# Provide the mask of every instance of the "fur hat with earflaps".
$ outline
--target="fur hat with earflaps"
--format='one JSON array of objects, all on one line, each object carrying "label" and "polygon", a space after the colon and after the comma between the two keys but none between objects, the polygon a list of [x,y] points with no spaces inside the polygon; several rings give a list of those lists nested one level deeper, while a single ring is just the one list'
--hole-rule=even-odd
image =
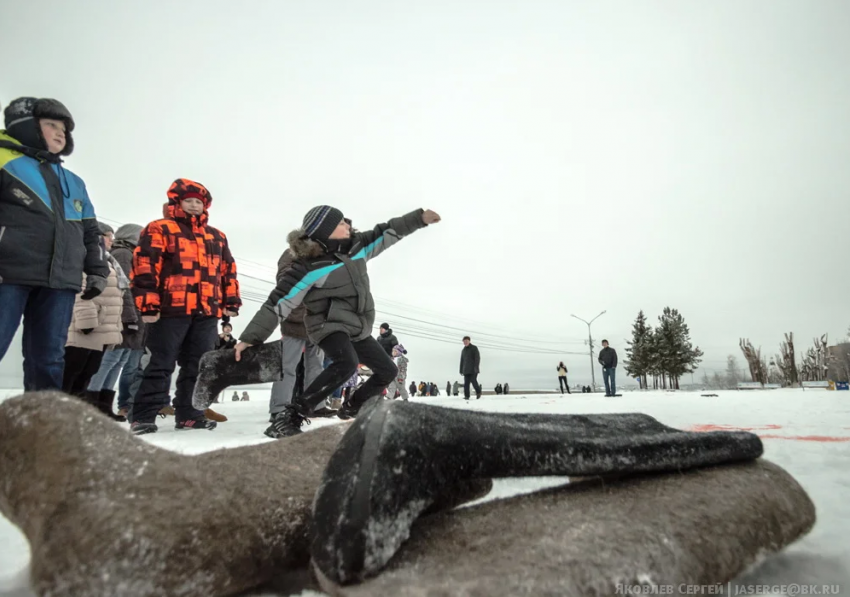
[{"label": "fur hat with earflaps", "polygon": [[46,98],[21,97],[12,101],[6,108],[4,113],[6,132],[24,146],[39,150],[48,150],[38,121],[45,118],[59,120],[65,123],[65,147],[59,155],[68,156],[73,152],[74,144],[72,133],[75,127],[75,123],[69,110],[58,100]]}]

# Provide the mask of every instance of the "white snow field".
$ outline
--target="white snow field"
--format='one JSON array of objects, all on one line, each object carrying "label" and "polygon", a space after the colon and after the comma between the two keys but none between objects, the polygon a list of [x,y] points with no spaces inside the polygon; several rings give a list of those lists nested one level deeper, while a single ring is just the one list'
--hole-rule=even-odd
[{"label": "white snow field", "polygon": [[[643,412],[655,417],[665,424],[682,429],[740,428],[753,431],[763,437],[766,457],[789,471],[809,493],[817,508],[817,524],[809,534],[780,554],[768,557],[736,580],[739,585],[760,585],[819,584],[840,585],[839,595],[850,594],[850,392],[788,390],[750,392],[717,391],[718,397],[702,397],[699,392],[626,392],[622,397],[606,398],[602,395],[561,394],[489,396],[467,402],[457,397],[416,398],[412,400],[454,408],[497,412],[584,413]],[[144,441],[185,454],[196,454],[219,448],[227,448],[269,441],[262,433],[268,424],[267,403],[269,391],[256,388],[238,388],[250,390],[251,402],[227,402],[213,406],[231,419],[212,431],[175,431],[172,419],[157,421],[164,423],[157,434],[143,436]],[[0,517],[0,597],[26,597],[33,594],[28,587],[29,547],[23,535],[6,518]],[[499,480],[486,500],[496,499],[566,482],[565,478]],[[340,424],[337,419],[314,419],[305,432],[329,424]],[[0,399],[19,393],[7,391]]]}]

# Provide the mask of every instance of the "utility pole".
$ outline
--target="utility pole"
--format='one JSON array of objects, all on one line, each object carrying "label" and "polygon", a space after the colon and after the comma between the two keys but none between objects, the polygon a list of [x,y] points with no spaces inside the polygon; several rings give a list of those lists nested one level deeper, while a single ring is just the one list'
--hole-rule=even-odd
[{"label": "utility pole", "polygon": [[589,322],[571,313],[571,317],[575,318],[585,323],[588,327],[588,339],[590,363],[592,378],[592,391],[595,392],[595,367],[593,357],[593,349],[594,347],[591,332],[591,323],[607,312],[603,311]]}]

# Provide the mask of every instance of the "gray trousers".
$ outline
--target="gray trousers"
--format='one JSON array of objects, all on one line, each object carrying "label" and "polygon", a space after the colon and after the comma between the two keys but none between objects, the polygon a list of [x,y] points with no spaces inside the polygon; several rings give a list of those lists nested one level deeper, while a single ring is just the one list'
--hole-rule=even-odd
[{"label": "gray trousers", "polygon": [[405,380],[400,380],[394,379],[390,384],[387,389],[387,394],[386,398],[389,400],[393,400],[397,389],[400,393],[400,397],[405,401],[409,401],[409,396],[407,388],[405,384]]},{"label": "gray trousers", "polygon": [[296,370],[304,349],[304,365],[305,369],[304,388],[308,387],[323,370],[324,355],[320,348],[308,340],[304,340],[283,336],[282,341],[282,365],[283,379],[273,383],[272,387],[269,410],[271,414],[276,414],[282,411],[286,405],[291,404],[296,381]]}]

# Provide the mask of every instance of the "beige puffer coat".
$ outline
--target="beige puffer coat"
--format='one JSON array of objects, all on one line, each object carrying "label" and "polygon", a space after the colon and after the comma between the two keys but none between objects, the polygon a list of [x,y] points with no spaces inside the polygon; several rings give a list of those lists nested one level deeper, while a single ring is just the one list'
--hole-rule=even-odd
[{"label": "beige puffer coat", "polygon": [[[91,300],[81,300],[82,292],[78,294],[75,301],[74,310],[66,345],[98,351],[104,350],[104,346],[122,343],[122,328],[123,290],[119,288],[118,276],[111,260],[109,260],[109,274],[105,290],[98,296]],[[84,335],[81,330],[93,328],[92,332]],[[85,273],[83,277],[82,291],[86,289]]]}]

